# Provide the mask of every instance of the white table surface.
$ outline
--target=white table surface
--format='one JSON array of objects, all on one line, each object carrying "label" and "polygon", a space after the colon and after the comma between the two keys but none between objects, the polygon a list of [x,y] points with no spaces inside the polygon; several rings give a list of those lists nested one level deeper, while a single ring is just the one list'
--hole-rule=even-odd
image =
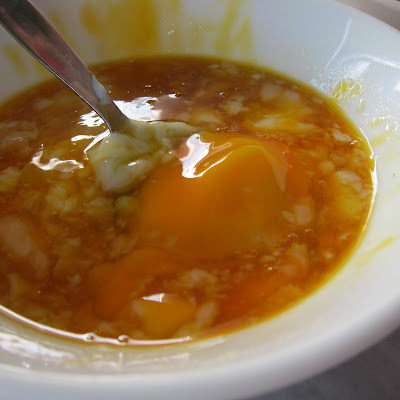
[{"label": "white table surface", "polygon": [[[400,328],[385,340],[349,361],[331,370],[310,379],[274,393],[254,398],[250,400],[400,400]],[[339,0],[338,1],[359,9],[378,18],[400,30],[400,0]]]}]

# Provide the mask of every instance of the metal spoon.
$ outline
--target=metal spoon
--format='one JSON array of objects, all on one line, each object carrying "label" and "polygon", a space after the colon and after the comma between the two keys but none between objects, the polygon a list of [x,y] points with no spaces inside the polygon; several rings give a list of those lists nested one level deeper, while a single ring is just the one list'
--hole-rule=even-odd
[{"label": "metal spoon", "polygon": [[104,87],[96,78],[45,17],[29,0],[0,0],[0,22],[19,43],[49,70],[66,84],[88,104],[104,121],[110,130],[114,132],[129,129],[130,119],[122,113],[110,97]]}]

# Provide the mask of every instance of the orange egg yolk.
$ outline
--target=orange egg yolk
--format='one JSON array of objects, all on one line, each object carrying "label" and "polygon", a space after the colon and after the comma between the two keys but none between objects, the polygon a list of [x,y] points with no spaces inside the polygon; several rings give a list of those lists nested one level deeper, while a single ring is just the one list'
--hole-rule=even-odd
[{"label": "orange egg yolk", "polygon": [[[111,318],[121,311],[129,301],[135,288],[149,276],[155,279],[171,276],[184,270],[188,262],[216,261],[250,251],[255,251],[276,245],[290,233],[288,224],[284,222],[282,213],[293,200],[308,195],[308,179],[305,169],[295,158],[288,147],[275,140],[262,140],[249,137],[224,134],[203,133],[194,135],[177,150],[176,158],[160,167],[145,181],[140,189],[138,219],[135,224],[134,233],[137,240],[135,249],[117,260],[99,265],[91,271],[90,283],[95,297],[94,307],[97,315],[103,318]],[[182,319],[186,319],[195,311],[182,300],[163,296],[163,301],[151,302],[145,297],[135,303],[142,314],[154,314],[155,310],[162,313],[165,307],[175,309],[176,325]],[[174,329],[168,323],[165,329]]]},{"label": "orange egg yolk", "polygon": [[190,259],[210,259],[221,258],[267,246],[271,246],[288,233],[283,222],[282,212],[291,198],[305,195],[308,189],[307,178],[304,168],[295,160],[287,146],[273,140],[262,140],[249,137],[220,134],[205,133],[198,135],[194,135],[177,152],[178,158],[157,169],[141,187],[139,218],[137,228],[138,246],[162,248],[171,254]]}]

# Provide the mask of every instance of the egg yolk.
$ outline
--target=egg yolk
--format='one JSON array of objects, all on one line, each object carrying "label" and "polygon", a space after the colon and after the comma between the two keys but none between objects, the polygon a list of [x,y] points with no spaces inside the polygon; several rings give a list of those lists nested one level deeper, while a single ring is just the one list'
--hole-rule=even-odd
[{"label": "egg yolk", "polygon": [[[90,284],[94,293],[96,314],[103,318],[113,318],[128,304],[136,287],[141,285],[148,276],[155,278],[172,276],[185,270],[186,262],[211,262],[276,245],[290,233],[289,225],[283,220],[282,212],[293,200],[308,194],[308,178],[305,170],[292,154],[288,146],[273,140],[264,140],[241,136],[204,133],[194,135],[176,151],[176,158],[160,167],[144,182],[140,190],[138,218],[134,230],[137,245],[133,251],[114,261],[99,265],[91,271]],[[143,318],[148,322],[154,319],[147,314],[155,315],[173,309],[176,322],[162,325],[169,333],[179,321],[190,319],[195,309],[179,299],[164,296],[162,301],[155,301],[145,297],[135,303]],[[155,333],[155,328],[149,325],[148,330]]]},{"label": "egg yolk", "polygon": [[177,152],[178,158],[161,167],[146,180],[141,189],[139,218],[137,226],[138,246],[150,246],[165,249],[171,254],[191,259],[211,259],[220,258],[272,245],[288,233],[282,218],[282,213],[291,197],[307,194],[307,177],[305,171],[293,157],[288,146],[272,140],[261,140],[249,137],[220,134],[205,133],[193,136]]}]

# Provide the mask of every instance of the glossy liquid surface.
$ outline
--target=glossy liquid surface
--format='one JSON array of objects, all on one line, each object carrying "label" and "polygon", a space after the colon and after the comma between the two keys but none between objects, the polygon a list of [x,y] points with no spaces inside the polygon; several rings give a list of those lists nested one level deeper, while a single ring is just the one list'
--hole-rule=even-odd
[{"label": "glossy liquid surface", "polygon": [[104,190],[100,174],[113,163],[113,179],[118,180],[137,159],[129,160],[129,146],[115,145],[105,150],[107,157],[100,165],[94,161],[97,150],[108,134],[102,121],[57,81],[48,82],[25,92],[4,104],[0,110],[0,202],[0,301],[3,306],[40,324],[78,334],[93,333],[101,337],[146,340],[193,338],[240,328],[262,321],[304,298],[331,275],[354,247],[366,223],[373,196],[372,177],[373,167],[366,142],[330,103],[309,90],[260,69],[211,59],[160,57],[99,66],[93,70],[121,108],[132,118],[141,120],[183,121],[196,128],[196,132],[181,140],[169,156],[159,160],[152,173],[138,185]]}]

